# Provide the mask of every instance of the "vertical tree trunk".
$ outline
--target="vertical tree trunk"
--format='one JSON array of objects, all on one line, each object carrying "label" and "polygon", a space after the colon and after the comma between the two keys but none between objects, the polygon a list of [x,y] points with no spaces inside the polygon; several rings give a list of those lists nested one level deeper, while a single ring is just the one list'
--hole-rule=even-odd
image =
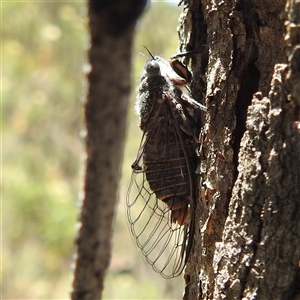
[{"label": "vertical tree trunk", "polygon": [[[186,288],[184,299],[295,299],[300,291],[300,129],[299,122],[300,88],[300,35],[299,31],[300,7],[299,1],[290,1],[285,12],[286,0],[221,1],[191,0],[187,1],[180,28],[181,50],[198,50],[202,53],[191,62],[194,75],[192,90],[196,100],[205,101],[208,110],[205,116],[205,126],[202,131],[201,166],[201,179],[196,214],[196,225],[198,229],[195,238],[194,250],[190,257],[185,274]],[[289,34],[285,40],[285,22],[288,18],[289,22],[287,27]],[[287,61],[287,48],[290,55]]]},{"label": "vertical tree trunk", "polygon": [[146,0],[128,1],[117,0],[113,1],[103,1],[89,0],[89,23],[91,38],[91,47],[89,51],[89,60],[92,68],[88,75],[89,85],[85,113],[87,134],[86,141],[87,154],[84,195],[80,218],[80,227],[77,240],[77,258],[73,286],[72,299],[80,300],[89,299],[100,299],[103,287],[104,276],[110,260],[111,247],[110,243],[114,210],[116,203],[125,134],[127,109],[130,86],[131,60],[131,50],[135,23],[146,4]]}]

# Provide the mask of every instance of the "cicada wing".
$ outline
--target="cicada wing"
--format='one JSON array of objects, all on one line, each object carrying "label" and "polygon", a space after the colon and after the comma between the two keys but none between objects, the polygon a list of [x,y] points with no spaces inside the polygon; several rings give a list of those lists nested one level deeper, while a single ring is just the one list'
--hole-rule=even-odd
[{"label": "cicada wing", "polygon": [[171,209],[162,201],[157,198],[154,192],[152,192],[146,179],[144,172],[137,173],[133,172],[127,198],[127,216],[132,234],[135,240],[137,245],[140,249],[146,260],[153,268],[156,272],[161,273],[162,277],[171,278],[177,276],[181,273],[185,265],[185,260],[188,231],[187,227],[171,222]]},{"label": "cicada wing", "polygon": [[[173,177],[180,167],[176,163],[169,161],[161,162],[159,158],[159,167],[154,172],[157,184],[151,183],[151,188],[149,184],[149,171],[150,167],[149,163],[144,164],[143,160],[144,150],[151,137],[149,133],[143,137],[137,158],[133,165],[133,171],[127,195],[127,216],[131,231],[137,245],[140,249],[147,262],[151,265],[156,272],[160,273],[163,277],[170,278],[180,275],[185,265],[190,242],[188,242],[189,236],[189,221],[186,225],[181,225],[174,221],[174,208],[172,202],[172,196],[167,204],[157,197],[158,193],[157,188],[170,180],[170,173]],[[186,211],[190,208],[186,206]],[[188,215],[188,210],[184,214]]]}]

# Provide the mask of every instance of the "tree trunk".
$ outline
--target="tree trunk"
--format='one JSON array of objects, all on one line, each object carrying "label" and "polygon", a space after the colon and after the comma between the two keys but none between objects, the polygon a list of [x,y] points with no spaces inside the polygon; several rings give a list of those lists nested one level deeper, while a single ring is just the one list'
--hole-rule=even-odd
[{"label": "tree trunk", "polygon": [[290,0],[285,10],[286,0],[219,1],[191,0],[186,2],[180,28],[181,51],[197,50],[202,53],[192,60],[193,79],[192,92],[196,100],[205,102],[208,109],[204,117],[205,125],[201,134],[201,176],[195,222],[197,229],[193,251],[189,259],[185,274],[186,287],[184,299],[299,299],[300,287],[300,134],[299,115],[300,93],[300,1]]},{"label": "tree trunk", "polygon": [[86,131],[87,129],[86,144],[87,154],[84,193],[84,197],[80,217],[80,227],[77,240],[77,257],[71,298],[79,300],[100,299],[103,287],[104,276],[110,260],[112,223],[116,204],[125,135],[127,109],[130,86],[131,60],[132,41],[134,32],[134,26],[146,3],[146,0],[130,1],[103,1],[89,0],[89,23],[91,38],[91,47],[89,51],[89,58],[91,70],[88,76],[89,85],[87,99],[85,107]]}]

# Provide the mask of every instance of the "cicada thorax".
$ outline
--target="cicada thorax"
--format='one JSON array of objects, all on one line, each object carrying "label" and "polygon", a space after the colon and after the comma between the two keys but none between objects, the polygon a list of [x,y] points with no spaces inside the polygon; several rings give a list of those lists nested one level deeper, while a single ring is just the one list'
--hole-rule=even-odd
[{"label": "cicada thorax", "polygon": [[147,63],[142,74],[138,92],[136,109],[140,119],[140,127],[143,132],[143,136],[136,161],[132,164],[133,174],[127,196],[127,214],[131,230],[138,246],[147,260],[157,272],[168,278],[178,276],[183,270],[192,245],[193,235],[193,204],[195,193],[195,171],[197,162],[195,139],[192,116],[195,109],[195,101],[185,96],[179,87],[187,83],[189,74],[182,64],[171,61],[179,71],[174,72],[167,61],[159,57],[153,57]]}]

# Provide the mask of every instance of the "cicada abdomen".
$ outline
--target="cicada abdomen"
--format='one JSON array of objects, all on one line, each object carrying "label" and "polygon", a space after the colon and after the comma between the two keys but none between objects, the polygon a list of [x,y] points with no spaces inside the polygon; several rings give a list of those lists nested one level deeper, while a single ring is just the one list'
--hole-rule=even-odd
[{"label": "cicada abdomen", "polygon": [[[147,261],[158,272],[164,277],[169,278],[177,276],[182,272],[192,246],[194,225],[193,220],[195,192],[195,172],[197,161],[196,153],[197,141],[194,128],[196,111],[203,107],[181,92],[180,86],[187,84],[191,76],[190,72],[178,61],[173,59],[169,62],[157,56],[149,60],[144,67],[138,92],[136,109],[140,118],[140,125],[143,135],[137,157],[132,166],[133,172],[127,196],[127,215],[131,230],[138,246],[141,250]],[[174,67],[175,71],[170,67]]]}]

